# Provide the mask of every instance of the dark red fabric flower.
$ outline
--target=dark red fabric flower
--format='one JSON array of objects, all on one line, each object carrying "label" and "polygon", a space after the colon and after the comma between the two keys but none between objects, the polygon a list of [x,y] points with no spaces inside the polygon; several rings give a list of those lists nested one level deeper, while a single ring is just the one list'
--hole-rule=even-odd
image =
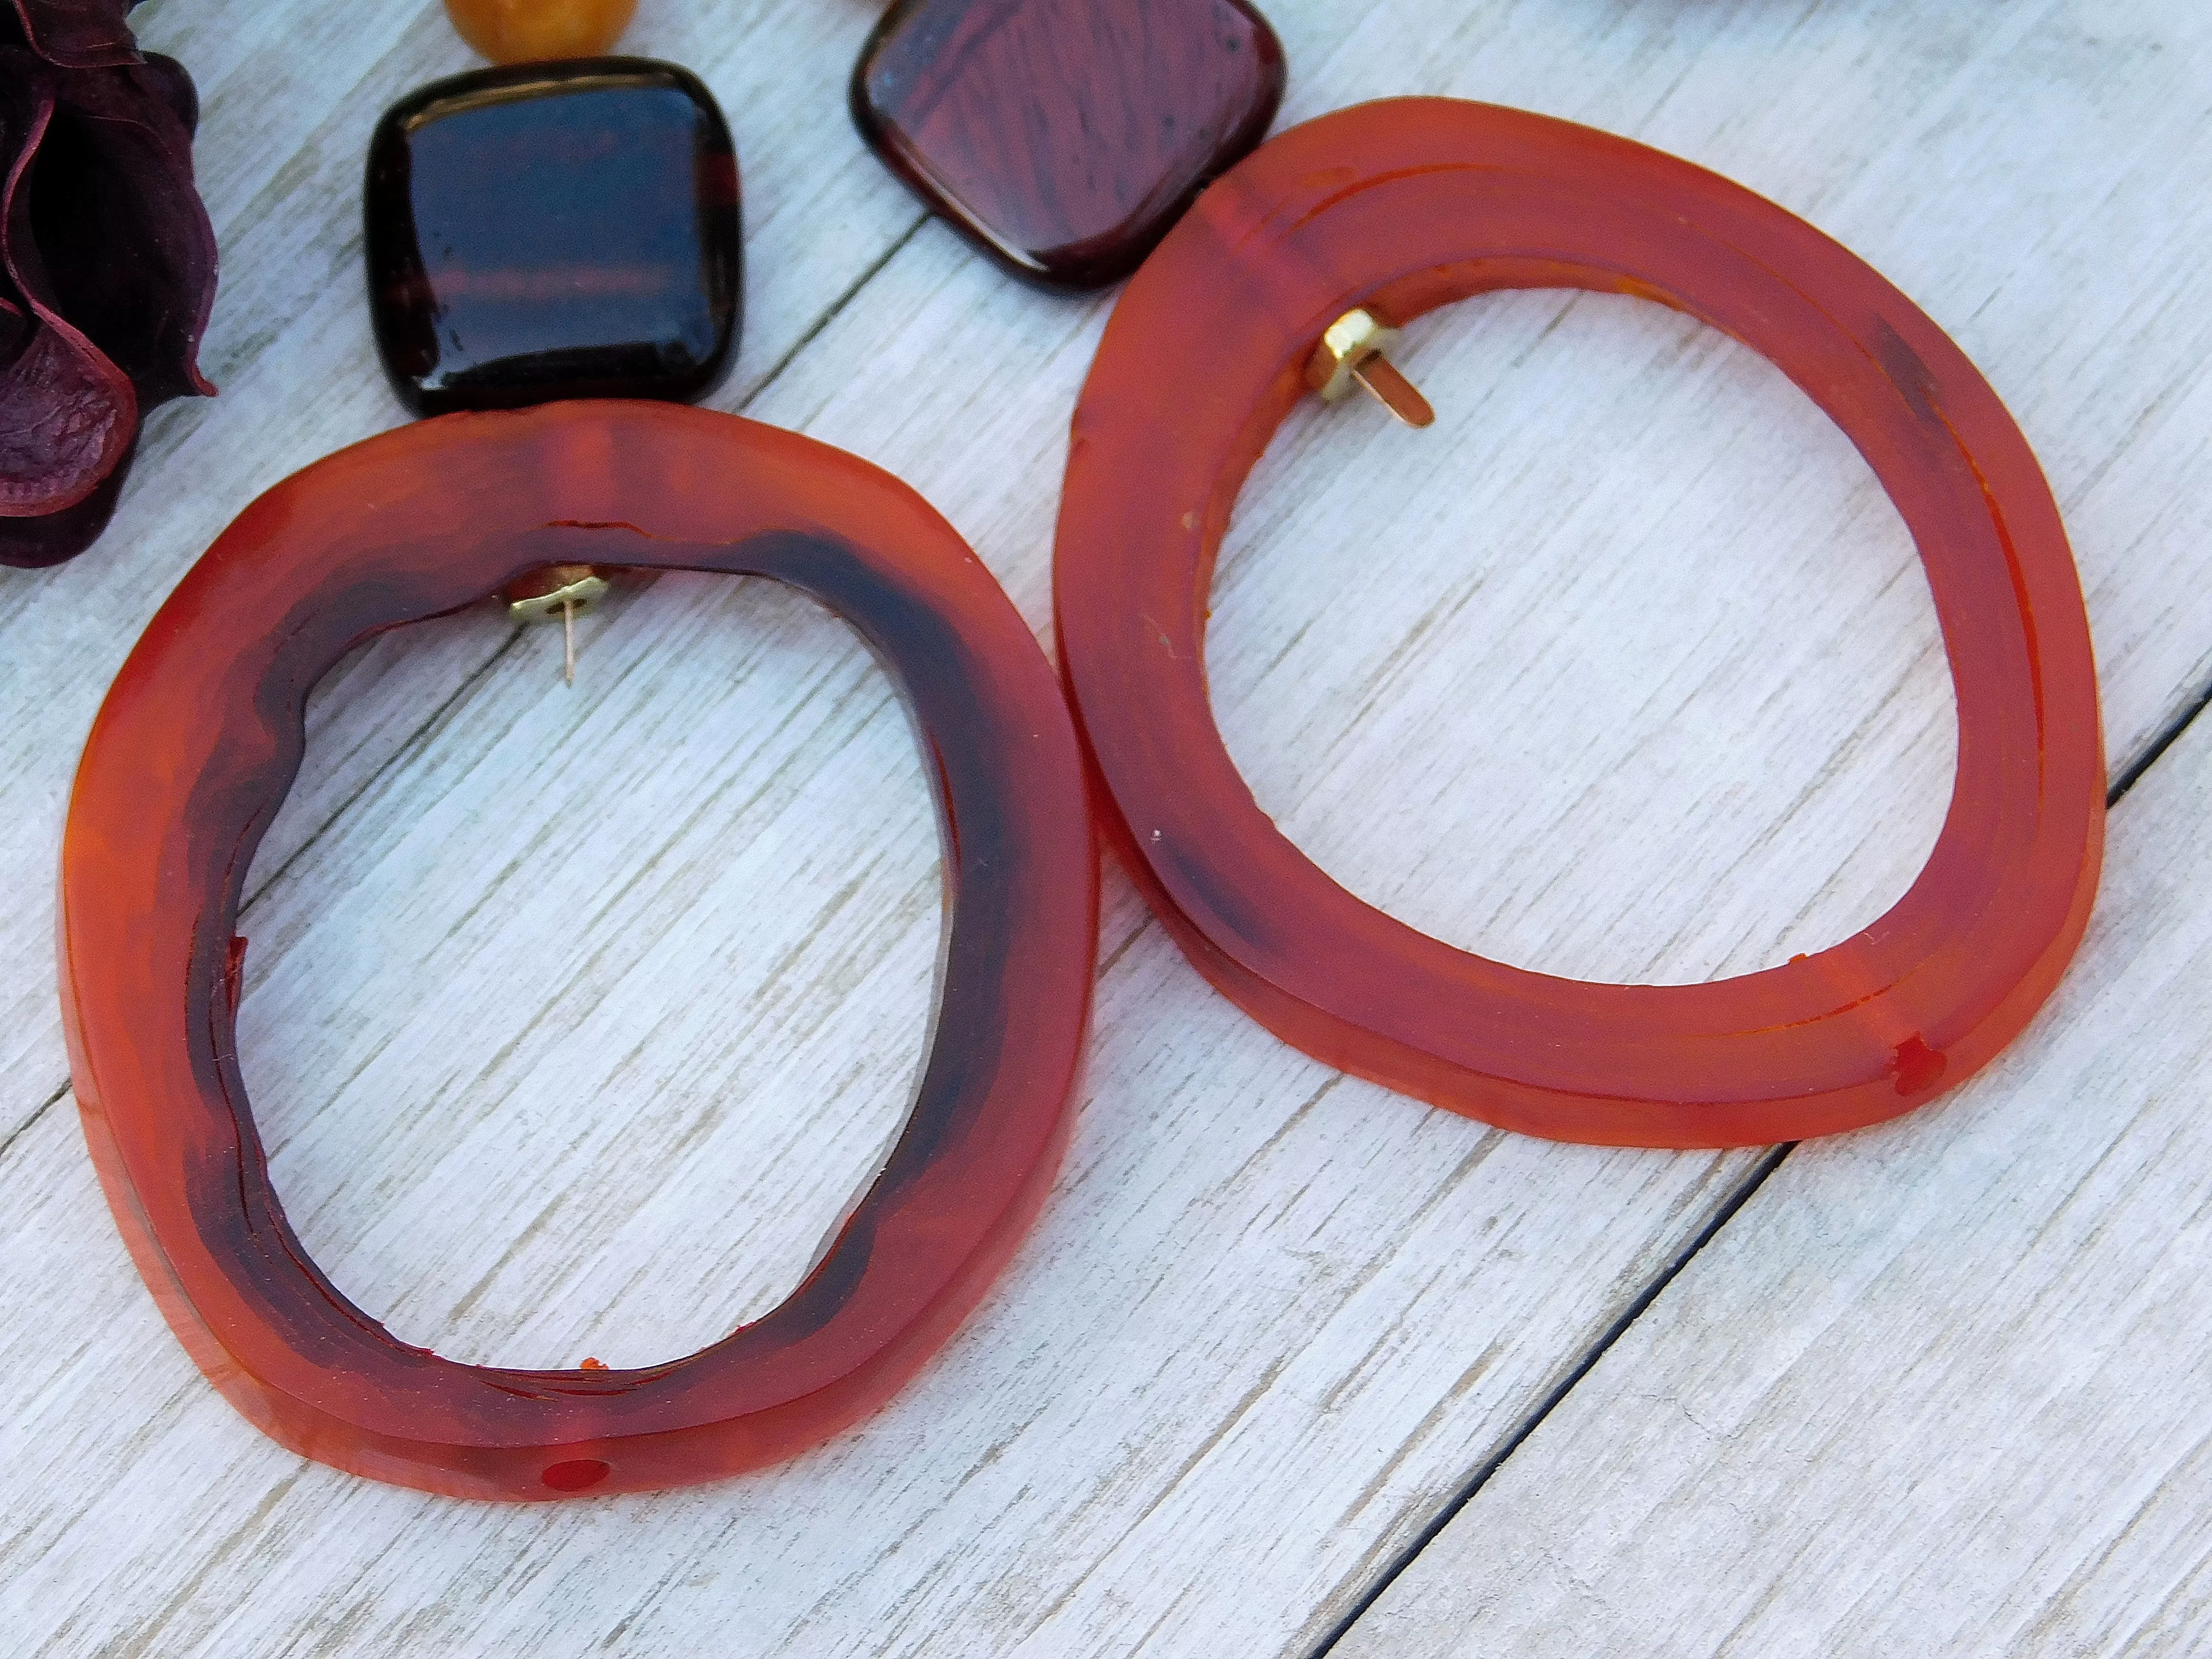
[{"label": "dark red fabric flower", "polygon": [[217,258],[211,228],[192,181],[191,144],[198,108],[190,76],[172,58],[140,53],[124,20],[127,0],[0,0],[0,565],[44,566],[69,558],[95,539],[111,515],[146,411],[173,397],[214,392],[197,368],[197,351],[213,300]]}]

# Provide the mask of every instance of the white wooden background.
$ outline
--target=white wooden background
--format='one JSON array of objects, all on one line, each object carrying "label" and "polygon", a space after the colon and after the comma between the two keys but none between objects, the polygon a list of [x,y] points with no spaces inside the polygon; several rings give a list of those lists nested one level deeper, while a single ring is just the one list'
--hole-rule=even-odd
[{"label": "white wooden background", "polygon": [[[0,574],[0,1646],[33,1654],[873,1655],[2179,1652],[2212,1642],[2212,1148],[2202,1109],[2212,1052],[2212,732],[2173,736],[2212,684],[2211,13],[2197,0],[1272,0],[1292,66],[1285,121],[1398,91],[1474,95],[1604,125],[1731,173],[1850,241],[1954,333],[2020,416],[2066,511],[2091,605],[2116,782],[2111,874],[2088,946],[2052,1007],[1983,1079],[1903,1122],[1776,1155],[1602,1152],[1502,1135],[1335,1075],[1265,1036],[1200,983],[1109,868],[1093,1067],[1066,1172],[1003,1284],[939,1360],[877,1418],[787,1466],[707,1488],[553,1506],[465,1505],[303,1463],[237,1419],[169,1338],[112,1231],[74,1121],[51,971],[52,873],[75,755],[114,668],[179,574],[254,492],[401,415],[375,368],[361,290],[357,183],[370,124],[403,91],[470,62],[433,4],[149,0],[133,22],[192,69],[207,105],[198,156],[225,272],[204,358],[222,398],[161,411],[108,538],[59,573]],[[241,1053],[281,1193],[317,1259],[400,1336],[471,1361],[637,1364],[694,1349],[781,1297],[896,1127],[924,1033],[939,901],[927,794],[896,698],[842,624],[765,585],[667,578],[587,622],[576,689],[560,685],[556,640],[485,612],[409,629],[356,655],[317,695],[307,771],[253,870]],[[1940,823],[1954,738],[1933,612],[1899,521],[1841,437],[1762,362],[1677,316],[1624,300],[1530,294],[1468,303],[1416,325],[1403,358],[1442,415],[1417,435],[1361,407],[1297,412],[1249,487],[1218,579],[1212,651],[1217,714],[1262,804],[1340,880],[1419,927],[1516,963],[1583,976],[1675,981],[1749,969],[1847,934],[1904,890]],[[738,369],[714,401],[854,449],[908,478],[968,534],[1042,637],[1064,426],[1106,310],[1014,288],[920,213],[858,144],[842,99],[874,0],[645,0],[627,47],[693,66],[729,113],[745,175],[748,317]]]}]

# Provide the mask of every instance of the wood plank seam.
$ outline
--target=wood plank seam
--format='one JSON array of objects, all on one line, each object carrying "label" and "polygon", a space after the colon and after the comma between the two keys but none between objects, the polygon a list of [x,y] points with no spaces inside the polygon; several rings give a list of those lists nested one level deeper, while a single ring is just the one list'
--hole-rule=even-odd
[{"label": "wood plank seam", "polygon": [[66,1078],[28,1116],[0,1142],[0,1168],[4,1168],[9,1156],[18,1140],[44,1117],[46,1112],[70,1093],[71,1083]]},{"label": "wood plank seam", "polygon": [[1608,1327],[1571,1365],[1563,1377],[1504,1437],[1496,1453],[1483,1462],[1352,1603],[1311,1652],[1310,1659],[1326,1659],[1397,1578],[1417,1559],[1660,1296],[1743,1207],[1799,1143],[1788,1141],[1771,1148],[1732,1191],[1698,1233],[1640,1291]]},{"label": "wood plank seam", "polygon": [[1807,1149],[1492,1491],[1376,1607],[1342,1650],[1370,1654],[1651,1652],[2136,1654],[2199,1651],[2212,1603],[2201,1501],[2207,1453],[2203,1278],[2208,1199],[2200,1111],[2209,911],[2198,882],[2208,784],[2206,732],[2185,739],[2117,828],[2108,907],[2064,1008],[1993,1084],[1941,1114],[1850,1143]]},{"label": "wood plank seam", "polygon": [[[1772,1148],[1723,1203],[1700,1233],[1654,1278],[1505,1439],[1495,1455],[1480,1465],[1420,1531],[1361,1594],[1311,1653],[1310,1659],[1326,1659],[1389,1588],[1452,1522],[1696,1257],[1723,1231],[1801,1142],[1787,1142]],[[2212,683],[2199,690],[2180,715],[2145,745],[2142,753],[2119,774],[2107,793],[2107,811],[2114,809],[2212,702]]]},{"label": "wood plank seam", "polygon": [[913,240],[930,218],[927,213],[917,214],[906,228],[813,321],[760,378],[737,405],[736,412],[744,414],[769,389],[807,348],[846,310]]},{"label": "wood plank seam", "polygon": [[2119,802],[2167,751],[2205,709],[2212,704],[2212,682],[2206,683],[2186,704],[2172,723],[2143,746],[2143,750],[2122,770],[2106,797],[2108,811]]}]

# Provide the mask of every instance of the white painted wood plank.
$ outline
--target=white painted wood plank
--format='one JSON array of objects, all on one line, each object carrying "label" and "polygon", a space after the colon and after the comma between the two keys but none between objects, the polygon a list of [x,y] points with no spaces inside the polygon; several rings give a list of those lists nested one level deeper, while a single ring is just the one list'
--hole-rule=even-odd
[{"label": "white painted wood plank", "polygon": [[2148,1654],[2201,1651],[2212,1625],[2212,1549],[2202,1514],[2212,1461],[2212,1139],[2202,1104],[2212,1052],[2212,895],[2202,876],[2212,844],[2212,723],[2200,719],[2117,810],[2104,906],[2053,1015],[1984,1079],[1911,1121],[1799,1148],[1334,1650],[1344,1659],[1473,1654]]},{"label": "white painted wood plank", "polygon": [[[1298,1651],[1331,1623],[1713,1212],[1749,1159],[1578,1150],[1501,1136],[1329,1075],[1257,1031],[1198,982],[1115,884],[1095,1061],[1069,1170],[1002,1290],[921,1379],[870,1424],[784,1468],[703,1491],[526,1511],[441,1503],[304,1467],[248,1430],[191,1372],[128,1269],[63,1109],[38,1120],[0,1164],[12,1268],[0,1310],[24,1407],[5,1431],[7,1615],[33,1647],[194,1651],[1062,1652]],[[696,1345],[788,1282],[896,1116],[923,1003],[930,857],[910,755],[880,678],[836,629],[786,599],[665,581],[592,629],[579,690],[559,689],[543,638],[470,659],[470,643],[394,640],[372,668],[410,743],[296,858],[264,857],[242,1042],[286,1199],[341,1284],[412,1337],[472,1358],[648,1358]],[[1864,471],[1804,403],[1747,354],[1635,306],[1533,297],[1461,307],[1423,328],[1410,361],[1455,424],[1428,439],[1301,415],[1255,482],[1222,574],[1212,662],[1228,738],[1264,802],[1341,878],[1443,935],[1564,971],[1692,978],[1849,931],[1904,884],[1933,830],[1948,720],[1924,592]],[[2203,467],[2183,404],[2204,352],[2173,295],[2212,228],[2178,192],[2155,260],[2087,297],[2116,230],[2164,201],[2097,122],[2168,88],[2156,52],[2114,70],[2046,4],[1986,36],[1936,35],[1900,4],[1616,8],[1402,3],[1366,14],[1279,4],[1300,113],[1383,90],[1453,90],[1529,104],[1654,138],[1760,185],[1858,243],[1960,333],[2031,426],[2075,522],[2108,664],[2116,753],[2186,693],[2211,635],[2193,520],[2140,514],[2142,469]],[[756,410],[891,465],[962,525],[1040,630],[1065,419],[1104,312],[1014,289],[932,226],[905,247],[766,390]],[[2096,99],[2022,100],[2005,55],[2039,51]],[[1962,201],[2058,227],[2038,240],[1957,234]],[[2203,100],[2160,113],[2172,155],[2202,153]],[[525,867],[548,854],[591,897],[563,912]],[[2146,4],[2133,18],[2177,47],[2192,21]],[[844,866],[866,896],[844,904],[813,874]],[[761,971],[778,943],[813,953],[787,977]],[[457,696],[437,653],[483,666]],[[2054,356],[2051,319],[2096,321]],[[319,732],[310,769],[346,764]]]},{"label": "white painted wood plank", "polygon": [[[435,0],[362,9],[149,0],[131,19],[149,48],[172,52],[191,68],[204,104],[195,161],[219,240],[222,280],[202,362],[222,395],[155,411],[114,523],[96,549],[56,572],[0,571],[0,862],[17,897],[0,916],[0,1141],[56,1093],[67,1071],[52,982],[53,863],[76,757],[99,701],[137,633],[183,571],[252,495],[319,455],[405,419],[375,364],[360,253],[360,185],[369,131],[386,106],[425,81],[473,64]],[[736,368],[715,401],[738,408],[915,222],[915,204],[852,139],[842,104],[821,90],[841,83],[868,25],[865,15],[805,0],[724,0],[710,9],[646,0],[624,46],[685,62],[709,84],[729,118],[740,154],[749,243],[744,330]],[[490,615],[436,629],[436,645],[414,645],[404,684],[390,678],[398,649],[387,641],[347,666],[321,704],[314,742],[343,755],[319,773],[324,794],[300,802],[281,838],[313,836],[512,635]]]}]

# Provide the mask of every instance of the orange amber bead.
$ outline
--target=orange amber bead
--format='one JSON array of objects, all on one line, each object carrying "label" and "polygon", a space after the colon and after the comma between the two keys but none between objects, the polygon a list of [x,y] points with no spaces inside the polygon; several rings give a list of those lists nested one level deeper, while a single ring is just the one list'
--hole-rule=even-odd
[{"label": "orange amber bead", "polygon": [[636,0],[445,0],[453,26],[472,48],[495,64],[593,57],[609,52],[634,16]]},{"label": "orange amber bead", "polygon": [[[60,933],[64,1009],[85,1135],[121,1233],[172,1328],[210,1380],[246,1417],[294,1451],[349,1471],[452,1496],[532,1500],[679,1485],[788,1457],[879,1406],[940,1346],[1003,1268],[1049,1189],[1065,1144],[1089,1014],[1098,880],[1079,752],[1060,689],[1026,623],[957,533],[908,487],[850,454],[732,416],[663,403],[568,401],[516,413],[454,414],[373,437],[277,484],[247,507],[186,575],[126,660],[94,724],[76,780],[64,846]],[[779,578],[847,617],[868,641],[908,699],[939,795],[948,914],[935,1018],[914,1106],[883,1168],[806,1279],[781,1306],[699,1353],[652,1367],[529,1370],[461,1364],[398,1341],[322,1276],[284,1218],[235,1059],[236,921],[244,874],[301,760],[306,694],[350,646],[371,633],[480,600],[538,568],[567,562],[709,571]]]},{"label": "orange amber bead", "polygon": [[[1846,249],[1771,202],[1694,165],[1605,133],[1522,112],[1443,99],[1395,99],[1323,116],[1267,143],[1207,191],[1134,276],[1112,315],[1075,416],[1055,555],[1054,612],[1062,669],[1103,794],[1108,836],[1195,966],[1258,1021],[1324,1062],[1502,1127],[1568,1140],[1665,1147],[1766,1143],[1850,1128],[1911,1109],[1972,1074],[2016,1035],[2057,983],[2086,927],[2100,867],[2105,785],[2096,688],[2082,595],[2058,512],[2027,441],[1972,362],[1911,301]],[[1356,307],[1399,323],[1469,295],[1534,287],[1629,293],[1683,310],[1768,356],[1840,426],[1881,479],[1918,544],[1956,684],[1959,744],[1954,799],[1936,847],[1910,891],[1874,925],[1830,949],[1758,974],[1690,986],[1587,984],[1517,969],[1432,939],[1357,899],[1317,869],[1262,813],[1224,749],[1207,703],[1202,639],[1215,554],[1242,483],[1290,407],[1307,392],[1306,364],[1325,330]]]}]

